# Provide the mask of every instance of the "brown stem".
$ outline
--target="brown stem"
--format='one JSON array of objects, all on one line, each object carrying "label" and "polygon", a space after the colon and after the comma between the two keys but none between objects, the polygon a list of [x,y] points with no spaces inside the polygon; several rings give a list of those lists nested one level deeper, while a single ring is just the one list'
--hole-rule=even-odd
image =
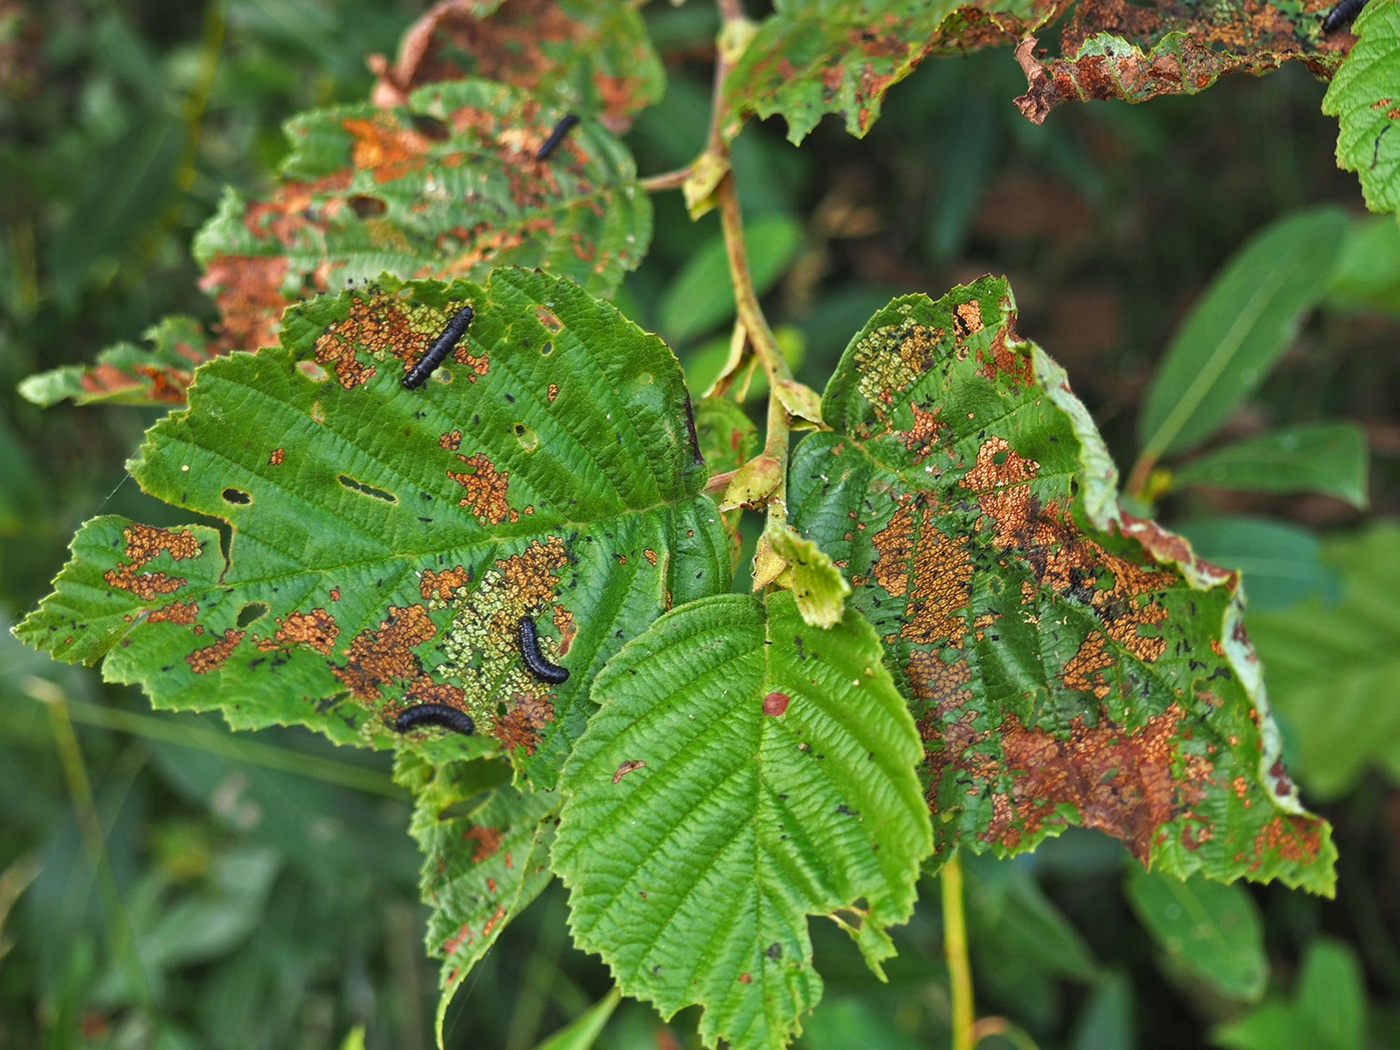
[{"label": "brown stem", "polygon": [[677,170],[639,179],[638,184],[644,192],[651,193],[673,189],[680,188],[691,175],[692,167],[688,166]]}]

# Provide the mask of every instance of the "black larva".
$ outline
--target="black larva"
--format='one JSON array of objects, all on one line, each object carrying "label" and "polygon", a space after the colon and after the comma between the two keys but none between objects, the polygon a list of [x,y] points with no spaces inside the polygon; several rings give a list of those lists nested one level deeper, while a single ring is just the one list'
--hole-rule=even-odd
[{"label": "black larva", "polygon": [[580,118],[572,114],[568,114],[558,122],[547,139],[540,147],[535,156],[536,161],[542,161],[548,159],[557,149],[571,129],[579,122]]},{"label": "black larva", "polygon": [[474,316],[472,307],[464,305],[450,320],[440,336],[412,369],[404,377],[401,384],[408,389],[413,389],[422,384],[442,362],[463,337]]},{"label": "black larva", "polygon": [[567,680],[570,673],[567,669],[546,660],[542,655],[535,622],[528,616],[521,616],[518,626],[518,638],[523,661],[530,672],[538,679],[553,684],[560,684]]},{"label": "black larva", "polygon": [[1342,0],[1327,13],[1321,24],[1321,32],[1326,33],[1331,33],[1348,26],[1354,21],[1368,0]]},{"label": "black larva", "polygon": [[396,718],[394,725],[396,730],[401,733],[420,726],[438,726],[466,735],[472,735],[474,731],[474,722],[469,715],[457,708],[445,704],[435,703],[427,703],[410,707],[400,712]]}]

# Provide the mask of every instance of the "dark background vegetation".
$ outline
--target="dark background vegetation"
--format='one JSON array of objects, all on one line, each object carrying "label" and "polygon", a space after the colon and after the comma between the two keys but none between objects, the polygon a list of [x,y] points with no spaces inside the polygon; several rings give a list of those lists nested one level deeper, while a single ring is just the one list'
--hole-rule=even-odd
[{"label": "dark background vegetation", "polygon": [[[362,1026],[369,1047],[430,1046],[438,977],[425,955],[408,802],[388,780],[388,756],[342,752],[299,730],[230,736],[217,718],[153,713],[143,695],[24,650],[4,633],[0,651],[0,1046],[332,1047]],[[887,97],[884,116],[864,142],[827,120],[800,150],[785,143],[781,120],[747,128],[734,153],[746,215],[791,249],[791,264],[764,299],[780,337],[801,355],[800,377],[820,389],[850,335],[894,293],[943,290],[986,271],[1008,274],[1022,310],[1021,330],[1064,364],[1124,468],[1132,462],[1135,409],[1171,332],[1215,271],[1255,230],[1289,210],[1330,200],[1360,212],[1357,182],[1334,167],[1335,123],[1318,112],[1324,87],[1294,67],[1260,80],[1230,77],[1200,97],[1057,109],[1042,128],[1028,125],[1009,104],[1025,83],[1006,51],[928,62]],[[0,3],[0,614],[10,623],[43,596],[80,521],[100,512],[164,523],[168,511],[143,497],[122,469],[157,411],[118,407],[36,409],[13,391],[29,373],[77,362],[175,312],[215,319],[187,247],[227,183],[253,193],[267,186],[286,147],[279,124],[301,109],[367,97],[367,53],[390,53],[422,4],[376,0],[228,0],[217,17],[175,0]],[[1123,893],[1125,854],[1115,842],[1090,832],[1071,834],[1014,863],[968,858],[969,907],[979,1013],[1008,1019],[984,1046],[1177,1047],[1204,1045],[1211,1025],[1247,1009],[1170,964],[1134,918]],[[1287,995],[1308,946],[1324,935],[1346,943],[1364,971],[1373,1046],[1395,1045],[1400,978],[1398,915],[1400,795],[1382,773],[1364,773],[1317,808],[1335,823],[1342,857],[1337,901],[1255,886],[1276,995]],[[1238,433],[1328,417],[1365,425],[1373,457],[1371,517],[1400,513],[1400,325],[1392,315],[1322,308],[1234,427]],[[528,1048],[602,996],[610,985],[603,965],[568,946],[565,898],[556,885],[510,928],[446,1015],[447,1046]],[[813,923],[827,998],[806,1026],[808,1048],[946,1046],[947,1000],[936,885],[931,881],[883,987],[826,923]],[[673,79],[664,102],[642,115],[629,139],[645,176],[684,165],[700,148],[706,127],[713,12],[698,4],[648,8]],[[718,229],[714,215],[692,224],[675,192],[657,196],[653,251],[618,299],[635,320],[670,337],[694,379],[714,370],[720,326],[695,332],[673,279]],[[1246,510],[1327,534],[1361,526],[1362,514],[1327,497],[1251,497],[1170,498],[1157,511],[1167,521]],[[666,1032],[648,1006],[623,1004],[600,1046],[691,1046],[694,1020],[682,1014]]]}]

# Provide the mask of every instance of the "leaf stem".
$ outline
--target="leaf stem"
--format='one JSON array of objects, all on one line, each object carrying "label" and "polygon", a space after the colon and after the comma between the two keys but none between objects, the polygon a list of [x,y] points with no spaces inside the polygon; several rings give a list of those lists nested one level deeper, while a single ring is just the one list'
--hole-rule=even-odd
[{"label": "leaf stem", "polygon": [[944,865],[940,873],[941,896],[944,924],[944,938],[945,958],[949,973],[952,1010],[951,1024],[952,1050],[972,1050],[974,1045],[975,1019],[972,984],[964,908],[963,875],[959,859],[955,854]]},{"label": "leaf stem", "polygon": [[790,426],[788,414],[777,394],[780,382],[791,382],[792,374],[761,309],[749,269],[740,205],[732,173],[725,175],[715,192],[719,205],[722,229],[739,321],[746,330],[750,346],[762,364],[769,379],[769,399],[765,452],[781,463],[780,480],[769,500],[769,524],[784,524],[787,519],[785,498]]},{"label": "leaf stem", "polygon": [[690,176],[692,171],[691,166],[687,166],[673,171],[638,179],[638,185],[644,192],[651,193],[673,189],[681,187]]}]

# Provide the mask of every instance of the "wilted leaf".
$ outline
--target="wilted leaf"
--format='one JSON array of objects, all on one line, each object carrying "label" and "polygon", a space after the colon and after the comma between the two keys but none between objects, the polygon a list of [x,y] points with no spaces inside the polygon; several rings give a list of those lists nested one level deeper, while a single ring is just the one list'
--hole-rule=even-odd
[{"label": "wilted leaf", "polygon": [[1400,9],[1393,3],[1369,3],[1352,26],[1358,40],[1344,64],[1337,71],[1323,101],[1322,112],[1338,117],[1340,126],[1336,153],[1339,166],[1358,174],[1368,209],[1378,212],[1400,213],[1400,137],[1387,135],[1400,119],[1400,95],[1396,86],[1400,81]]},{"label": "wilted leaf", "polygon": [[1244,638],[1235,577],[1194,558],[1182,540],[1118,510],[1115,470],[1082,405],[1069,393],[1063,371],[1014,331],[1014,306],[1005,281],[987,278],[933,302],[921,295],[897,299],[855,336],[825,394],[823,416],[836,432],[810,435],[795,452],[789,492],[792,524],[835,559],[855,587],[848,604],[871,619],[885,643],[888,664],[910,699],[927,750],[922,772],[941,852],[954,845],[1012,855],[1071,825],[1093,826],[1119,838],[1144,863],[1182,876],[1198,870],[1216,878],[1276,878],[1323,893],[1332,891],[1334,853],[1327,824],[1305,813],[1278,765],[1279,741],[1262,699],[1257,663]]},{"label": "wilted leaf", "polygon": [[822,982],[812,968],[807,915],[828,915],[852,935],[873,969],[894,951],[884,928],[906,921],[912,909],[919,865],[931,847],[928,819],[913,770],[920,748],[906,707],[880,662],[880,644],[867,623],[852,615],[828,631],[804,625],[790,593],[780,591],[763,602],[749,596],[720,595],[674,610],[626,646],[606,667],[596,687],[604,702],[566,764],[560,787],[567,795],[554,850],[554,865],[570,888],[571,922],[577,944],[604,956],[625,993],[651,999],[666,1017],[694,1002],[705,1006],[699,1030],[708,1045],[720,1038],[742,1047],[784,1047],[821,994]]},{"label": "wilted leaf", "polygon": [[[486,285],[394,282],[313,301],[287,317],[281,348],[221,358],[199,372],[188,409],[153,427],[132,472],[146,491],[186,510],[228,522],[226,534],[203,524],[160,529],[106,516],[84,526],[55,591],[19,629],[21,637],[65,660],[102,661],[108,680],[142,683],[160,708],[221,709],[234,727],[303,723],[340,742],[384,747],[404,741],[391,728],[397,711],[422,701],[454,704],[475,718],[478,734],[467,739],[430,730],[412,733],[409,744],[440,761],[511,749],[537,784],[547,785],[590,714],[589,681],[609,656],[668,607],[729,586],[728,554],[712,502],[696,494],[705,482],[679,366],[665,346],[568,281],[533,272],[502,270]],[[468,334],[433,379],[410,391],[399,381],[464,302],[477,310]],[[542,683],[524,669],[516,637],[521,617],[535,618],[545,655],[573,673],[564,684]]]}]

